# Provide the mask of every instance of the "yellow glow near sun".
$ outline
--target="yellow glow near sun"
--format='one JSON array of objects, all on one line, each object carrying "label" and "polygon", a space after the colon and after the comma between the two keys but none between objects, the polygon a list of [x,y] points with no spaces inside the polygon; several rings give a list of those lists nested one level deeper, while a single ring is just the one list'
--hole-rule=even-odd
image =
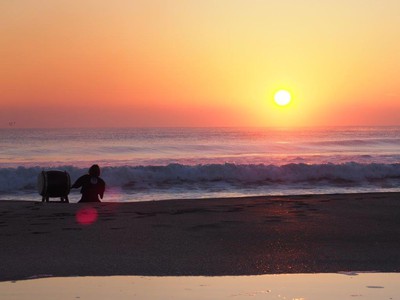
[{"label": "yellow glow near sun", "polygon": [[274,98],[275,103],[281,106],[285,106],[289,104],[291,100],[291,96],[289,92],[285,90],[279,90],[279,91],[275,93]]}]

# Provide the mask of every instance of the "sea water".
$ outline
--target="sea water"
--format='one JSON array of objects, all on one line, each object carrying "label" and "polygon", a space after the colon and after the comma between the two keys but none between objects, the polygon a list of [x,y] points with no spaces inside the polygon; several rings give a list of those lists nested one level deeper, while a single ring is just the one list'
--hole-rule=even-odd
[{"label": "sea water", "polygon": [[[70,174],[72,181],[83,175],[92,164],[99,163],[107,188],[104,201],[131,201],[238,196],[373,192],[400,191],[400,127],[337,127],[333,128],[298,128],[294,129],[274,128],[152,128],[76,129],[32,129],[10,128],[0,129],[0,199],[39,200],[40,196],[36,192],[37,176],[43,170],[65,170]],[[74,203],[80,199],[79,191],[74,191],[70,197]]]}]

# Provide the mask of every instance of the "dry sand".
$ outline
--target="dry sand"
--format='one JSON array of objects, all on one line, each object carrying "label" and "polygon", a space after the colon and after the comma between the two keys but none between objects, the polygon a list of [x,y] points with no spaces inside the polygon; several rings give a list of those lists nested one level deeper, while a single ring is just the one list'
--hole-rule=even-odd
[{"label": "dry sand", "polygon": [[[15,280],[39,276],[157,275],[164,276],[197,275],[240,275],[353,271],[400,272],[400,193],[377,193],[372,194],[323,195],[305,196],[232,198],[224,199],[179,200],[135,203],[68,204],[19,201],[0,201],[0,281]],[[93,217],[94,223],[84,225],[77,222],[80,217]]]}]

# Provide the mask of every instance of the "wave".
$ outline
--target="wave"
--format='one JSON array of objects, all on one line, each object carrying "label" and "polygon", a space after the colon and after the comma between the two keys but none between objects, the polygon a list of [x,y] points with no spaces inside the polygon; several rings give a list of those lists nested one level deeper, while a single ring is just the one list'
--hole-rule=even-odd
[{"label": "wave", "polygon": [[[353,186],[359,186],[376,182],[384,183],[393,179],[400,184],[400,164],[380,164],[376,163],[368,164],[350,162],[341,164],[288,164],[284,165],[246,164],[217,164],[195,165],[173,164],[162,166],[111,166],[102,168],[102,176],[109,187],[115,187],[128,190],[151,188],[160,188],[164,189],[203,185],[208,187],[220,184],[228,184],[237,187],[262,186],[276,184],[302,184],[311,186],[322,185],[334,185],[347,184]],[[0,168],[0,193],[20,192],[24,190],[36,190],[37,176],[44,169],[40,167],[21,167],[14,168]],[[70,166],[64,166],[55,168],[49,168],[45,170],[66,170],[70,174],[72,182],[80,176],[86,173],[87,169]]]},{"label": "wave", "polygon": [[315,146],[336,146],[334,147],[342,146],[346,147],[365,146],[371,146],[382,145],[387,146],[389,145],[396,146],[400,145],[400,139],[398,138],[369,138],[367,139],[346,139],[328,140],[309,142],[308,144]]}]

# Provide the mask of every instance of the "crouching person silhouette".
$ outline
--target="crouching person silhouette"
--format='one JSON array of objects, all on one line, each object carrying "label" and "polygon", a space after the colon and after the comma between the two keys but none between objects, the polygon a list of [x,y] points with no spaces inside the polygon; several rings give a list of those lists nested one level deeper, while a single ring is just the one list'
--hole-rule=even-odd
[{"label": "crouching person silhouette", "polygon": [[84,175],[77,179],[75,183],[70,188],[81,188],[81,192],[82,196],[79,202],[101,202],[100,199],[102,199],[104,194],[105,188],[105,184],[104,180],[100,178],[100,167],[96,164],[89,168],[88,174]]}]

